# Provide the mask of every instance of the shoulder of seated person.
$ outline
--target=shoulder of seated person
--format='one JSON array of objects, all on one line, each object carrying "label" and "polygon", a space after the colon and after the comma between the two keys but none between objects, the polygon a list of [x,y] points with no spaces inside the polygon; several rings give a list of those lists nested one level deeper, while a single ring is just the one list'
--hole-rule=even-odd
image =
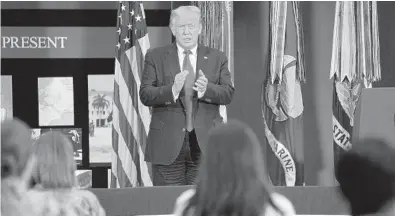
[{"label": "shoulder of seated person", "polygon": [[74,189],[70,191],[70,195],[72,195],[71,197],[75,199],[76,200],[84,201],[88,202],[92,204],[96,204],[100,205],[100,203],[96,195],[92,192],[88,190],[84,189]]},{"label": "shoulder of seated person", "polygon": [[53,194],[48,192],[49,191],[45,191],[34,189],[30,189],[24,196],[24,201],[29,204],[33,207],[31,216],[32,215],[40,215],[44,216],[49,215],[59,215],[61,211],[61,206],[60,204]]},{"label": "shoulder of seated person", "polygon": [[186,202],[188,202],[192,197],[195,193],[195,189],[189,189],[185,191],[177,198],[176,203],[176,205],[186,204]]},{"label": "shoulder of seated person", "polygon": [[92,192],[88,190],[84,189],[71,189],[68,195],[69,198],[66,203],[66,207],[69,209],[73,209],[77,211],[78,212],[80,211],[89,212],[89,215],[94,215],[101,216],[106,215],[106,213],[99,200],[96,195]]},{"label": "shoulder of seated person", "polygon": [[79,195],[87,197],[92,198],[96,198],[96,195],[92,192],[86,189],[79,189],[75,188],[77,189],[72,189],[71,192],[74,193],[81,194]]},{"label": "shoulder of seated person", "polygon": [[186,207],[189,201],[195,193],[195,189],[190,189],[185,191],[184,191],[177,199],[175,203],[174,209],[173,211],[173,215],[178,216],[178,215],[182,215],[182,213]]},{"label": "shoulder of seated person", "polygon": [[[277,206],[284,214],[282,215],[287,216],[291,216],[296,215],[294,207],[291,201],[283,195],[275,192],[273,193],[272,193],[271,197],[273,204]],[[272,206],[268,206],[268,208],[266,208],[265,215],[280,215]]]},{"label": "shoulder of seated person", "polygon": [[[376,213],[372,214],[371,215],[372,216],[394,216],[395,214],[395,198],[393,198],[385,203],[383,207]],[[369,215],[367,215],[365,216],[371,216]]]},{"label": "shoulder of seated person", "polygon": [[97,203],[99,203],[98,199],[95,194],[88,190],[78,189],[31,189],[33,190],[29,190],[30,197],[31,196],[36,196],[40,194],[48,199],[53,199],[59,201],[57,202],[65,203],[69,203],[67,204],[84,201],[88,202],[92,204]]}]

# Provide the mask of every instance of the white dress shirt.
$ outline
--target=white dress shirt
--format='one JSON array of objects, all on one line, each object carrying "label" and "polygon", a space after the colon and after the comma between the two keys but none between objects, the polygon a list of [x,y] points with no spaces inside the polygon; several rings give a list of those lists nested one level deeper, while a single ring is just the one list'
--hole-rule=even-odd
[{"label": "white dress shirt", "polygon": [[[189,55],[189,59],[192,65],[194,74],[196,74],[197,56],[197,45],[193,48],[189,50],[193,53]],[[182,71],[183,67],[183,62],[186,54],[184,54],[185,49],[184,49],[180,46],[177,43],[177,47],[179,62],[180,68]]]},{"label": "white dress shirt", "polygon": [[[193,48],[189,50],[193,53],[189,55],[189,59],[192,65],[194,74],[196,75],[197,59],[197,45]],[[183,62],[186,54],[184,54],[184,49],[180,46],[177,43],[177,46],[178,58],[181,71],[182,71],[183,67]],[[174,101],[176,101],[178,99],[179,93],[175,93],[174,88],[172,89],[173,95]],[[204,94],[204,92],[198,92],[198,98],[201,98]]]}]

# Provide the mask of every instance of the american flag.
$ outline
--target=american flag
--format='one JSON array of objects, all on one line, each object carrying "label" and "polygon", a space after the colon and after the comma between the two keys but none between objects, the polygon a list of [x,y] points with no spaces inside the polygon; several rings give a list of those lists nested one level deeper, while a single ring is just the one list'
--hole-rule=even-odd
[{"label": "american flag", "polygon": [[143,105],[139,99],[139,91],[143,69],[145,55],[150,46],[144,10],[142,1],[125,1],[119,3],[116,32],[117,38],[115,50],[116,50],[114,87],[114,96],[112,136],[112,145],[113,149],[112,158],[112,165],[111,188],[116,188],[146,186],[152,186],[152,180],[148,164],[144,160],[144,154],[151,116],[149,108]]}]

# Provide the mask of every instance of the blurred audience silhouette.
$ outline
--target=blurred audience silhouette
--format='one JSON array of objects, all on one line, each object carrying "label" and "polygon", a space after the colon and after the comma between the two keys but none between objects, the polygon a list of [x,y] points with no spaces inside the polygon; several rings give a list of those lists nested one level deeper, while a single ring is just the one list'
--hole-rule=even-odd
[{"label": "blurred audience silhouette", "polygon": [[[75,174],[77,168],[73,154],[73,146],[69,139],[60,132],[54,131],[46,132],[33,143],[31,128],[19,119],[15,118],[11,120],[5,120],[1,125],[1,197],[1,214],[8,216],[26,215],[37,216],[106,216],[105,211],[96,196],[91,191],[79,189]],[[295,210],[291,202],[284,196],[276,192],[268,179],[265,162],[260,143],[256,135],[249,126],[242,122],[230,119],[226,124],[222,124],[210,130],[208,139],[207,148],[203,154],[194,188],[186,191],[179,196],[175,204],[174,211],[174,216],[205,216],[209,215],[220,216],[224,215],[239,216],[288,216],[295,215]],[[353,149],[345,153],[336,165],[336,174],[340,191],[348,202],[352,216],[395,216],[395,149],[384,140],[373,138],[368,138],[353,143]]]},{"label": "blurred audience silhouette", "polygon": [[352,216],[368,215],[383,216],[395,216],[395,149],[386,142],[380,139],[372,138],[356,141],[353,145],[353,149],[343,155],[338,162],[336,175],[339,183],[341,192],[349,203]]},{"label": "blurred audience silhouette", "polygon": [[105,215],[105,211],[100,204],[96,196],[91,192],[87,190],[79,190],[75,173],[77,167],[76,166],[73,153],[74,152],[72,143],[65,135],[57,131],[48,131],[38,138],[34,145],[34,153],[38,159],[32,175],[34,184],[34,188],[28,192],[28,195],[34,196],[37,192],[42,193],[56,200],[62,207],[68,211],[72,211],[75,215],[100,216]]},{"label": "blurred audience silhouette", "polygon": [[210,131],[207,145],[207,149],[203,156],[196,181],[196,189],[191,189],[184,192],[176,201],[174,211],[174,215],[178,216],[183,215],[199,216],[210,215],[252,216],[263,215],[281,215],[286,216],[296,214],[292,204],[288,199],[274,191],[273,187],[269,184],[264,159],[262,153],[261,145],[256,135],[248,125],[236,120],[230,120],[226,123],[214,128]]},{"label": "blurred audience silhouette", "polygon": [[[59,205],[55,201],[44,199],[41,193],[34,197],[27,196],[30,184],[31,174],[36,162],[35,156],[32,153],[32,148],[31,129],[23,122],[17,119],[12,120],[5,120],[1,125],[1,173],[2,177],[1,188],[1,215],[11,216],[28,215],[36,216],[47,215],[59,215],[60,211]],[[42,201],[35,204],[31,198]]]},{"label": "blurred audience silhouette", "polygon": [[12,216],[22,215],[37,216],[105,216],[106,214],[95,195],[89,191],[83,190],[79,191],[75,175],[76,165],[73,156],[73,147],[68,138],[59,132],[48,132],[44,134],[34,143],[31,137],[32,131],[25,123],[16,118],[11,120],[5,120],[1,125],[1,178],[2,176],[1,193],[1,215]]}]

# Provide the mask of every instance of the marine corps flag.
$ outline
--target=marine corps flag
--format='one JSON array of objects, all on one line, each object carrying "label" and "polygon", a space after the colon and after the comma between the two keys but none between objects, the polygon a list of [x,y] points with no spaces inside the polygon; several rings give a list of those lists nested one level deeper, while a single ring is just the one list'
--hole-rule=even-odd
[{"label": "marine corps flag", "polygon": [[334,77],[333,86],[333,102],[332,106],[333,112],[333,135],[334,163],[336,164],[342,154],[352,148],[352,130],[354,122],[354,114],[362,88],[370,88],[372,82],[379,80],[381,76],[380,57],[380,51],[378,31],[377,2],[356,2],[352,1],[346,2],[340,1],[336,3],[336,10],[333,40],[332,57],[330,73],[330,78]]},{"label": "marine corps flag", "polygon": [[301,82],[305,82],[304,57],[304,53],[302,23],[300,19],[299,8],[299,2],[294,1],[290,2],[280,1],[270,2],[270,47],[268,67],[266,76],[266,80],[262,86],[262,92],[261,97],[263,121],[265,126],[264,130],[270,150],[266,151],[267,165],[270,178],[274,186],[300,186],[304,184],[304,158],[303,135],[303,103],[301,87]]}]

